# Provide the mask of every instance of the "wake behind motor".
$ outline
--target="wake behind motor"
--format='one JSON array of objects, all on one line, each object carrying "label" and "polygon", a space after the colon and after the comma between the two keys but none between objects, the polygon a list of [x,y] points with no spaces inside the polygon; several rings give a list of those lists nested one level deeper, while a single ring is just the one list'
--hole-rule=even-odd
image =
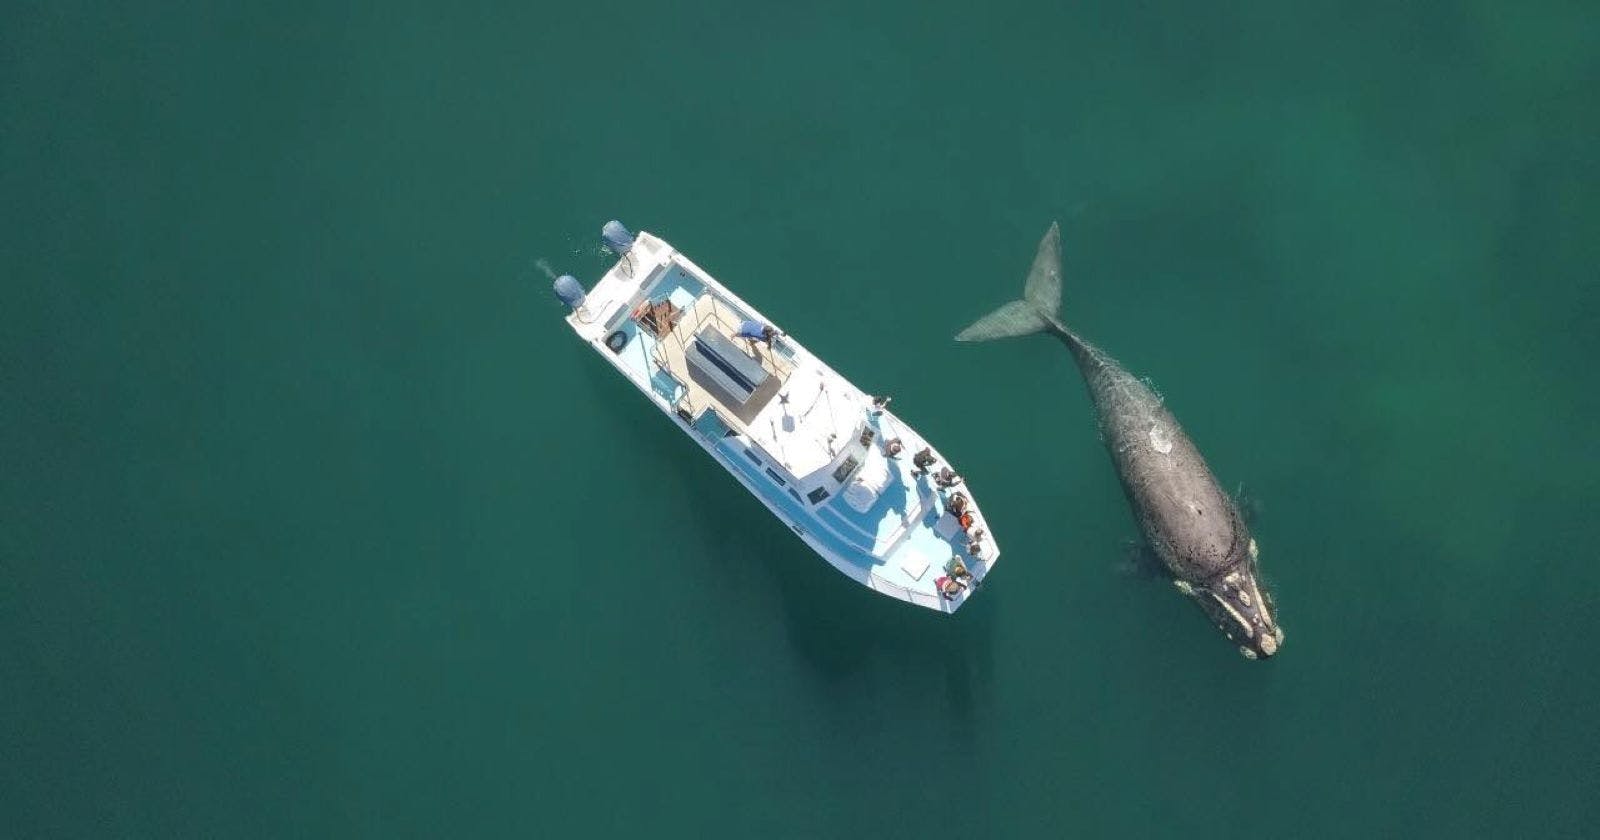
[{"label": "wake behind motor", "polygon": [[[553,291],[560,300],[581,317],[585,314],[582,310],[586,299],[586,290],[576,278],[570,275],[561,275],[553,281]],[[611,220],[603,226],[601,236],[604,246],[623,259],[635,243],[635,236],[619,221]]]},{"label": "wake behind motor", "polygon": [[[635,236],[618,220],[610,220],[603,226],[601,236],[604,246],[621,258],[624,276],[632,276],[632,261],[627,255],[635,243]],[[582,322],[588,323],[592,316],[585,307],[586,291],[580,282],[573,276],[564,274],[553,280],[553,292]],[[608,337],[607,344],[615,352],[621,349],[620,345],[613,346],[613,340],[620,337],[625,345],[626,337],[619,334]]]}]

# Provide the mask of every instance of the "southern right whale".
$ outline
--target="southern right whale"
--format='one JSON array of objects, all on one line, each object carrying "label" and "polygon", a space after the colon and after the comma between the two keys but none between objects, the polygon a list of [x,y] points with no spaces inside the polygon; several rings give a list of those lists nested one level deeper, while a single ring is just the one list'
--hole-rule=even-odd
[{"label": "southern right whale", "polygon": [[979,341],[1048,331],[1071,351],[1095,406],[1104,443],[1110,453],[1130,505],[1147,542],[1181,591],[1197,603],[1247,658],[1268,658],[1277,652],[1284,637],[1274,618],[1272,599],[1259,583],[1258,548],[1233,498],[1222,490],[1200,453],[1158,395],[1106,353],[1080,338],[1060,321],[1061,269],[1059,224],[1053,223],[1039,244],[1022,299],[1005,304],[957,334],[958,341]]}]

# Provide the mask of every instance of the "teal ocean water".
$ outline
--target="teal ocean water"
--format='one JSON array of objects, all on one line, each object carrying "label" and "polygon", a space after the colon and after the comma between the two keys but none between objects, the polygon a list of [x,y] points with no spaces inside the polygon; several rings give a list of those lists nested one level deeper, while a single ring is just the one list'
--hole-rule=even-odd
[{"label": "teal ocean water", "polygon": [[[1586,3],[556,4],[497,6],[20,3],[9,5],[0,37],[0,829],[8,837],[553,837],[1582,836],[1600,819],[1599,555],[1600,269],[1600,19]],[[867,593],[812,554],[569,333],[536,260],[591,282],[606,268],[596,232],[612,216],[667,238],[939,443],[978,491],[1006,554],[983,595],[950,619]],[[1261,500],[1256,533],[1288,638],[1277,660],[1247,663],[1170,586],[1117,573],[1132,524],[1076,372],[1062,347],[1043,338],[965,347],[951,335],[1018,291],[1036,241],[1052,218],[1064,225],[1066,320],[1158,386],[1221,477]]]}]

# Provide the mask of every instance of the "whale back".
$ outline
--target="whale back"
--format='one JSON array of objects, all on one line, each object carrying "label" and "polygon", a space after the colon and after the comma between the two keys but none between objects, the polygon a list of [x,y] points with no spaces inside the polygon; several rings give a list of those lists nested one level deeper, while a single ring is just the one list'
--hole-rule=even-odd
[{"label": "whale back", "polygon": [[1219,485],[1200,452],[1155,391],[1103,351],[1063,329],[1061,336],[1073,353],[1095,406],[1104,444],[1112,458],[1131,508],[1148,542],[1176,578],[1199,582],[1219,576],[1248,558],[1250,534],[1233,500]]}]

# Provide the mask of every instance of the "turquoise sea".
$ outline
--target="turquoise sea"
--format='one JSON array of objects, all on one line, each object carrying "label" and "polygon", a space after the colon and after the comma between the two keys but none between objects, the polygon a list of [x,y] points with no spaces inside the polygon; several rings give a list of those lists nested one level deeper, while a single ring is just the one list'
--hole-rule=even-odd
[{"label": "turquoise sea", "polygon": [[[1600,507],[1600,19],[1592,3],[953,3],[120,4],[23,0],[6,6],[0,44],[0,829],[4,837],[1579,837],[1600,832]],[[941,445],[977,490],[1006,555],[982,594],[952,619],[862,590],[808,550],[569,332],[539,261],[592,283],[607,266],[596,234],[609,217],[665,237]],[[955,345],[955,331],[1018,292],[1035,244],[1052,218],[1063,223],[1066,320],[1157,386],[1224,481],[1261,501],[1256,533],[1287,637],[1279,658],[1247,663],[1170,586],[1117,571],[1133,527],[1075,367],[1051,340]]]}]

